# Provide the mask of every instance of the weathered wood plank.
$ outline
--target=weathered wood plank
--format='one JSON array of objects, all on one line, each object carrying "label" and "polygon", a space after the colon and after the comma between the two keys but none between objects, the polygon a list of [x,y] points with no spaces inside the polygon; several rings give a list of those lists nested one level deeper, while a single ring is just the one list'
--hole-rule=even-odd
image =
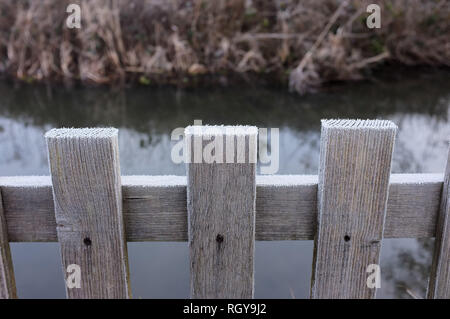
[{"label": "weathered wood plank", "polygon": [[396,127],[392,122],[376,120],[322,120],[319,172],[318,199],[318,223],[315,241],[311,293],[311,298],[375,298],[376,289],[367,287],[367,267],[372,264],[378,264],[386,210],[391,163]]},{"label": "weathered wood plank", "polygon": [[186,188],[186,176],[156,176],[149,179],[144,176],[128,176],[123,178],[123,190],[124,210],[125,228],[128,241],[187,241],[188,238]]},{"label": "weathered wood plank", "polygon": [[6,220],[4,216],[3,209],[1,191],[0,192],[0,299],[13,299],[17,298],[13,266],[7,232]]},{"label": "weathered wood plank", "polygon": [[435,245],[428,290],[428,298],[435,299],[450,299],[450,146],[449,148],[442,192],[440,203],[440,210],[437,223]]},{"label": "weathered wood plank", "polygon": [[8,237],[11,242],[57,242],[56,225],[51,180],[51,176],[17,176],[13,177],[0,177],[0,185],[3,197],[4,210],[8,229]]},{"label": "weathered wood plank", "polygon": [[[208,127],[194,126],[186,128],[185,136],[192,162],[187,164],[187,196],[190,260],[191,298],[252,298],[254,291],[254,262],[256,175],[256,147],[257,127]],[[208,161],[204,155],[211,143],[215,143],[213,162]],[[245,141],[245,145],[238,145],[239,138]],[[233,146],[228,148],[230,140]]]},{"label": "weathered wood plank", "polygon": [[443,174],[392,174],[390,180],[389,193],[384,230],[384,238],[430,238],[435,236],[435,230],[439,206],[440,190],[442,186]]},{"label": "weathered wood plank", "polygon": [[72,264],[78,265],[81,270],[81,288],[66,288],[68,298],[128,298],[132,295],[129,282],[128,260],[122,212],[121,182],[118,149],[118,131],[114,129],[104,129],[55,129],[47,132],[46,137],[53,188],[53,192],[58,239],[61,245],[61,251],[64,275],[68,266]]},{"label": "weathered wood plank", "polygon": [[257,176],[256,224],[256,240],[310,240],[314,239],[317,211],[317,176],[309,175],[290,175],[284,176],[269,175]]},{"label": "weathered wood plank", "polygon": [[[186,176],[122,176],[123,211],[127,241],[187,241]],[[305,175],[275,175],[273,176],[257,176],[256,223],[256,240],[314,240],[317,212],[317,176]],[[443,174],[391,174],[384,238],[430,238],[435,236],[436,223],[443,180]],[[56,242],[57,238],[50,176],[21,176],[19,177],[0,177],[0,187],[3,193],[4,210],[7,222],[9,241],[14,242]]]}]

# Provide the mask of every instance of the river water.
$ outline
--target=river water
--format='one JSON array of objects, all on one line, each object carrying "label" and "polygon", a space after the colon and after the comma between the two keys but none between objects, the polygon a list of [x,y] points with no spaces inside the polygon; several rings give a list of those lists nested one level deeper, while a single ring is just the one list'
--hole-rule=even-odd
[{"label": "river water", "polygon": [[[320,118],[378,118],[393,120],[399,127],[393,158],[393,173],[441,173],[444,169],[447,151],[446,138],[450,136],[449,114],[450,108],[450,73],[443,71],[434,71],[394,78],[379,82],[339,85],[317,94],[302,97],[277,89],[245,88],[178,90],[174,88],[151,88],[143,87],[121,90],[76,88],[72,89],[29,86],[14,87],[0,82],[0,176],[21,175],[49,175],[44,133],[53,127],[100,127],[111,126],[119,128],[120,161],[122,174],[185,175],[185,164],[175,164],[171,159],[171,150],[175,142],[170,139],[171,130],[193,124],[194,119],[202,120],[204,124],[254,125],[265,128],[279,128],[280,157],[278,174],[317,174],[319,152]],[[135,298],[187,298],[189,294],[189,264],[187,243],[128,243],[132,289]],[[312,241],[286,241],[282,242],[257,242],[255,264],[255,298],[308,298],[312,259]],[[433,240],[393,239],[383,241],[381,264],[382,282],[377,297],[382,298],[409,298],[413,295],[424,297],[431,260]],[[11,243],[19,298],[65,298],[65,293],[58,243]]]}]

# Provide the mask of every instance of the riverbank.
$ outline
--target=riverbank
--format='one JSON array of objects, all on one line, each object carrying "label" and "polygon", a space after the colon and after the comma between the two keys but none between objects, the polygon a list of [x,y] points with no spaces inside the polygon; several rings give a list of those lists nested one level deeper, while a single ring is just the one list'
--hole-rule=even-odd
[{"label": "riverbank", "polygon": [[[186,175],[184,164],[176,164],[170,160],[171,150],[175,143],[171,138],[171,132],[178,127],[185,127],[200,118],[205,124],[246,124],[264,128],[279,128],[280,174],[318,174],[320,135],[320,118],[373,118],[391,120],[399,126],[392,166],[392,173],[438,173],[443,171],[447,157],[448,144],[445,137],[449,136],[450,86],[448,73],[429,73],[423,72],[407,74],[402,69],[391,73],[392,78],[370,83],[363,81],[349,85],[338,85],[327,91],[300,97],[283,90],[254,87],[199,89],[150,88],[146,86],[134,86],[124,90],[105,87],[95,88],[36,85],[22,85],[17,88],[0,80],[0,176],[19,175],[50,175],[44,133],[53,127],[119,127],[119,142],[121,175]],[[128,247],[133,296],[144,298],[189,298],[189,252],[187,242],[129,242]],[[257,241],[255,245],[255,297],[262,298],[309,298],[313,245],[312,241]],[[409,239],[384,239],[380,261],[382,284],[376,295],[380,298],[410,298],[410,290],[416,296],[425,297],[434,244],[432,239]],[[12,243],[11,246],[19,298],[65,298],[64,274],[61,266],[60,245],[56,243]]]},{"label": "riverbank", "polygon": [[[234,0],[206,1],[114,0],[78,1],[30,0],[24,1],[0,0],[0,72],[4,77],[26,82],[42,82],[91,85],[174,85],[188,87],[211,85],[226,85],[243,82],[253,83],[257,79],[263,82],[288,87],[293,91],[303,93],[315,90],[331,82],[367,79],[373,70],[381,65],[432,66],[450,66],[450,4],[446,1],[413,0],[409,1],[375,1],[381,8],[381,29],[368,29],[365,22],[367,5],[373,1],[308,0],[299,2],[291,0],[256,1]],[[81,4],[81,29],[66,28],[66,8],[69,3]]]}]

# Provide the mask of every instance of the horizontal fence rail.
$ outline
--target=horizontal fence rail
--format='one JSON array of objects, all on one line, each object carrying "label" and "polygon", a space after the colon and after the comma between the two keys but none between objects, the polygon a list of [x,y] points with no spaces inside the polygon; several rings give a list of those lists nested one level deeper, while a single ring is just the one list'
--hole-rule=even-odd
[{"label": "horizontal fence rail", "polygon": [[67,298],[131,298],[126,242],[147,241],[189,241],[191,298],[252,298],[254,294],[254,242],[277,240],[314,240],[311,288],[311,298],[375,298],[376,290],[367,283],[367,267],[379,264],[381,243],[384,238],[436,238],[427,298],[450,298],[450,186],[450,160],[444,174],[390,174],[396,127],[392,122],[376,120],[322,120],[319,175],[256,175],[257,127],[198,126],[188,127],[185,132],[187,176],[121,176],[116,129],[55,129],[46,134],[51,176],[0,177],[0,298],[16,298],[14,274],[9,247],[9,242],[60,242],[63,271],[78,264],[83,273],[80,284],[66,288]]},{"label": "horizontal fence rail", "polygon": [[[186,176],[122,176],[123,211],[127,242],[152,241],[188,241],[186,194]],[[318,177],[313,175],[289,175],[265,176],[256,176],[256,240],[264,241],[281,240],[313,240],[316,230]],[[389,195],[387,207],[384,238],[430,238],[435,236],[440,196],[443,184],[443,174],[392,174],[390,180]],[[2,191],[4,211],[6,218],[9,242],[58,242],[51,181],[50,176],[19,176],[17,177],[0,177],[0,187]]]}]

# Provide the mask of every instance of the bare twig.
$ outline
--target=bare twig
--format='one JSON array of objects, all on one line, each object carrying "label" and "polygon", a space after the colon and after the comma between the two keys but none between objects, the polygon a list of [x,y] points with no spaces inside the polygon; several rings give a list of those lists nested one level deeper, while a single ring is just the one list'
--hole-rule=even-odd
[{"label": "bare twig", "polygon": [[356,63],[351,64],[349,67],[350,69],[354,68],[358,69],[363,68],[370,64],[379,62],[386,59],[390,56],[389,52],[386,51],[380,54],[363,60]]},{"label": "bare twig", "polygon": [[296,69],[298,69],[302,70],[309,61],[317,48],[318,48],[328,33],[332,26],[337,20],[341,14],[344,8],[348,5],[348,1],[347,0],[342,2],[338,8],[330,18],[327,24],[323,30],[319,35],[312,47],[309,49],[300,62]]}]

